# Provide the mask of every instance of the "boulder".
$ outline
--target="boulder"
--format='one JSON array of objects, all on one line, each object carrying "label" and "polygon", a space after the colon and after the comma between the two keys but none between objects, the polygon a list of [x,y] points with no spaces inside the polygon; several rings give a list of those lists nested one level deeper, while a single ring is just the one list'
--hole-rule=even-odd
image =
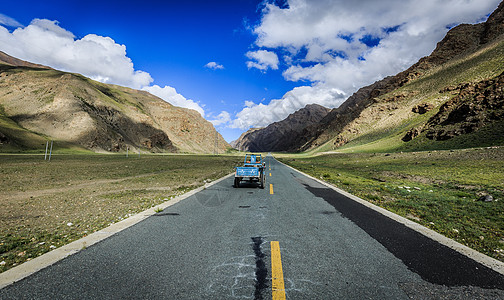
[{"label": "boulder", "polygon": [[402,141],[406,142],[410,141],[416,137],[421,133],[421,129],[423,128],[412,128],[412,129],[408,131],[402,139]]},{"label": "boulder", "polygon": [[420,114],[424,114],[429,111],[433,109],[434,107],[434,105],[429,103],[422,103],[424,104],[420,104],[412,108],[412,112]]},{"label": "boulder", "polygon": [[488,195],[482,195],[478,200],[478,201],[487,202],[492,202],[494,200],[493,197],[494,196]]}]

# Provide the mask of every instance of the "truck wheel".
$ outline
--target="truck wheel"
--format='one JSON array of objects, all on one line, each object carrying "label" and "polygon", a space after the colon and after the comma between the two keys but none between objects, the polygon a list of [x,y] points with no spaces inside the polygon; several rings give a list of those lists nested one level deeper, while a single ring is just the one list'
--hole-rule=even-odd
[{"label": "truck wheel", "polygon": [[261,189],[264,189],[265,185],[265,177],[264,172],[261,177],[261,181],[260,186]]},{"label": "truck wheel", "polygon": [[238,188],[239,187],[240,179],[236,177],[235,176],[234,183],[233,187]]}]

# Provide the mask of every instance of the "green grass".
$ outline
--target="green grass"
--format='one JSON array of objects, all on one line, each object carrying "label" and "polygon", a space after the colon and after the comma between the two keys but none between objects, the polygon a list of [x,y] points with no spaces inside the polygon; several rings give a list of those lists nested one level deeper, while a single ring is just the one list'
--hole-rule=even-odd
[{"label": "green grass", "polygon": [[418,151],[419,149],[426,150],[440,150],[463,149],[469,148],[477,146],[479,147],[504,146],[504,120],[495,122],[484,127],[475,132],[454,137],[445,141],[433,141],[426,138],[424,133],[422,134],[410,142],[403,143],[398,147],[393,150],[398,151]]},{"label": "green grass", "polygon": [[[332,184],[377,205],[417,222],[459,242],[497,259],[504,261],[502,249],[504,249],[504,181],[504,148],[414,152],[406,153],[343,153],[311,157],[295,156],[281,158],[282,161],[298,169]],[[482,193],[488,193],[498,200],[493,202],[477,202]]]},{"label": "green grass", "polygon": [[0,207],[0,262],[5,261],[5,265],[0,265],[0,273],[28,260],[94,232],[137,213],[162,203],[197,187],[231,173],[236,165],[241,162],[241,157],[229,155],[218,156],[202,155],[133,155],[128,158],[124,155],[73,155],[55,154],[50,162],[44,160],[44,155],[0,155]]}]

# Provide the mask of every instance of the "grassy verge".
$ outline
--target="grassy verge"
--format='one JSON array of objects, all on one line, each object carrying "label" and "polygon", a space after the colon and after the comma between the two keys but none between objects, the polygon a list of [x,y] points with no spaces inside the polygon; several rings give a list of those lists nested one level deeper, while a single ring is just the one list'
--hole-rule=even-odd
[{"label": "grassy verge", "polygon": [[[280,160],[315,177],[320,178],[338,187],[386,209],[419,223],[459,242],[504,262],[504,147],[492,148],[444,151],[435,151],[400,153],[341,153],[311,157],[294,156],[281,158]],[[489,202],[477,201],[484,194],[492,195],[495,201]]]},{"label": "grassy verge", "polygon": [[233,156],[153,155],[131,156],[127,158],[123,155],[54,155],[50,163],[45,161],[43,155],[0,155],[0,216],[0,273],[10,268],[91,233],[188,191],[232,172],[234,166],[241,160]]}]

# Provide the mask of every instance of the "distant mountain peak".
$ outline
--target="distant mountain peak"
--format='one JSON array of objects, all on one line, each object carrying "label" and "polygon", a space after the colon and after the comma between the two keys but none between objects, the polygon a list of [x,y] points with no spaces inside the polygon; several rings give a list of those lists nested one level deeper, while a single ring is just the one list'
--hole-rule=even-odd
[{"label": "distant mountain peak", "polygon": [[284,151],[284,149],[291,149],[295,145],[296,137],[302,134],[306,128],[318,123],[326,116],[330,109],[317,104],[310,104],[291,114],[285,119],[281,121],[273,123],[264,128],[258,129],[251,129],[240,136],[238,140],[233,143],[234,148],[244,151]]}]

